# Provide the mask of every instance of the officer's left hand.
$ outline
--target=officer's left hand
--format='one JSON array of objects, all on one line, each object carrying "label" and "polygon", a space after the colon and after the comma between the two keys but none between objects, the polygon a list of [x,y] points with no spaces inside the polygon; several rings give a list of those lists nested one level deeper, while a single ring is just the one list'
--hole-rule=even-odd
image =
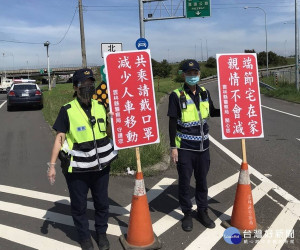
[{"label": "officer's left hand", "polygon": [[178,161],[178,152],[177,148],[172,148],[171,150],[171,154],[172,160],[174,163],[175,165]]},{"label": "officer's left hand", "polygon": [[56,170],[54,166],[49,166],[47,172],[47,176],[50,184],[53,185],[55,181],[56,174]]}]

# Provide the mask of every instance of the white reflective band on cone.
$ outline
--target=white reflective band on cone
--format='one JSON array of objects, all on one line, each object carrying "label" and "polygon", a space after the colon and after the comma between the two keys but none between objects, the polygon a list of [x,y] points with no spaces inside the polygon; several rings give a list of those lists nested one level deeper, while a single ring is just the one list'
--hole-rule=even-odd
[{"label": "white reflective band on cone", "polygon": [[140,180],[135,180],[134,195],[137,196],[142,196],[146,194],[144,182],[144,179]]},{"label": "white reflective band on cone", "polygon": [[241,170],[239,176],[238,184],[240,184],[249,185],[250,183],[249,173],[248,170]]}]

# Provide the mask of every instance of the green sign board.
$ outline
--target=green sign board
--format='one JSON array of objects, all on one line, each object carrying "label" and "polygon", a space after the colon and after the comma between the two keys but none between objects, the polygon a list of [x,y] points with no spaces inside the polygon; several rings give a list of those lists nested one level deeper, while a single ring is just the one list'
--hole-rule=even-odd
[{"label": "green sign board", "polygon": [[209,17],[211,14],[211,9],[210,0],[186,0],[186,16],[187,18],[198,17]]}]

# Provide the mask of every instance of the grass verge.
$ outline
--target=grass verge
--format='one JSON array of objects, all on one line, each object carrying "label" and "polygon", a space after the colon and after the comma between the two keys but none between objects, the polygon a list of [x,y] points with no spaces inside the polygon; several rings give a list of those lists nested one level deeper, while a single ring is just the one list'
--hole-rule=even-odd
[{"label": "grass verge", "polygon": [[[57,84],[55,88],[48,92],[47,86],[43,86],[44,103],[43,114],[45,119],[51,127],[52,127],[57,117],[59,111],[62,106],[72,100],[74,91],[71,83],[67,83],[63,84]],[[160,143],[148,145],[140,147],[140,153],[142,169],[145,176],[149,176],[157,174],[157,170],[152,169],[151,167],[156,164],[162,161],[163,158],[167,152],[168,148],[169,148],[163,135],[160,135]],[[124,149],[119,151],[119,156],[117,160],[112,163],[111,172],[114,175],[126,173],[128,167],[132,170],[136,170],[137,163],[136,162],[135,148],[131,148],[129,149]],[[154,80],[156,103],[158,103],[161,98],[174,89],[180,86],[180,84],[175,82],[170,78],[155,78]],[[96,78],[99,85],[100,80]]]},{"label": "grass verge", "polygon": [[279,99],[297,103],[300,103],[300,91],[297,91],[297,90],[294,84],[290,84],[283,82],[278,82],[276,85],[274,82],[274,78],[272,77],[264,77],[259,80],[275,88],[275,90],[271,90],[264,88],[260,88],[262,94],[265,94],[266,96],[273,97]]}]

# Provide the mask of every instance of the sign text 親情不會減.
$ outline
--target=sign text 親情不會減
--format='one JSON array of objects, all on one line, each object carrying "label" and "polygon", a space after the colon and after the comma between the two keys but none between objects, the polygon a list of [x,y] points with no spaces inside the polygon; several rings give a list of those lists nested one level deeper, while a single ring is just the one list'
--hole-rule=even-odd
[{"label": "sign text \u89aa\u60c5\u4e0d\u6703\u6e1b", "polygon": [[222,135],[222,139],[254,138],[264,137],[261,107],[257,60],[256,54],[246,53],[244,54],[217,54],[218,75],[219,89],[219,96],[221,111]]}]

